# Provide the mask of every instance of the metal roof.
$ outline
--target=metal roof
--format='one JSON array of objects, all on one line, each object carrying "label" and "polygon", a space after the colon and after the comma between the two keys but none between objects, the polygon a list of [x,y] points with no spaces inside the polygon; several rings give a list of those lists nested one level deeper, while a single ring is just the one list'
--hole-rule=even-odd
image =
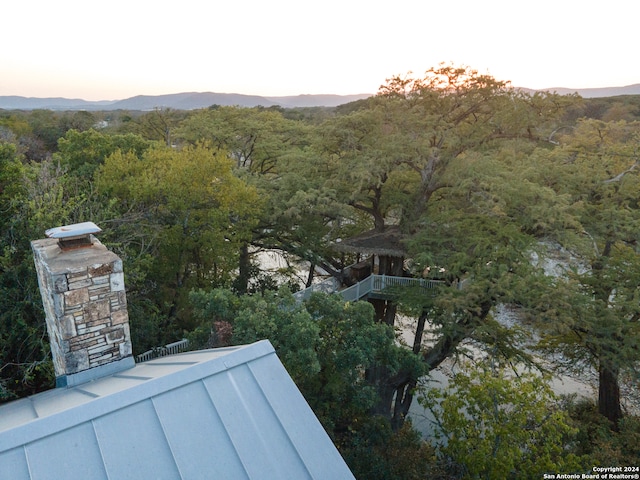
[{"label": "metal roof", "polygon": [[123,372],[69,388],[59,388],[0,406],[0,478],[23,479],[212,479],[353,479],[351,472],[279,360],[268,340],[251,345],[191,352],[150,360]]}]

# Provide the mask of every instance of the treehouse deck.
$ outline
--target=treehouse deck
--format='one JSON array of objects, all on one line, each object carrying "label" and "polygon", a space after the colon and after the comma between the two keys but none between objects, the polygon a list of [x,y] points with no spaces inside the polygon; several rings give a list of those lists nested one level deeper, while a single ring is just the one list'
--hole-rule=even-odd
[{"label": "treehouse deck", "polygon": [[304,301],[316,292],[340,294],[345,301],[357,301],[366,298],[378,297],[379,298],[388,296],[395,288],[418,287],[426,289],[432,289],[442,283],[435,280],[429,280],[385,275],[371,274],[371,275],[349,287],[343,288],[338,280],[331,278],[293,294],[296,300],[300,302]]}]

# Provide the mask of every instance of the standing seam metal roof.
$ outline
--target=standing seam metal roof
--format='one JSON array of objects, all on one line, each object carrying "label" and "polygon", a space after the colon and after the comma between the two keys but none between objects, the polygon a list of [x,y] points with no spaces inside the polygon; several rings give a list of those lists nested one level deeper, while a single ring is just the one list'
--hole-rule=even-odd
[{"label": "standing seam metal roof", "polygon": [[251,345],[184,353],[139,364],[129,370],[71,388],[60,388],[0,406],[0,478],[21,479],[234,479],[350,479],[354,478],[330,439],[282,365],[268,340]]}]

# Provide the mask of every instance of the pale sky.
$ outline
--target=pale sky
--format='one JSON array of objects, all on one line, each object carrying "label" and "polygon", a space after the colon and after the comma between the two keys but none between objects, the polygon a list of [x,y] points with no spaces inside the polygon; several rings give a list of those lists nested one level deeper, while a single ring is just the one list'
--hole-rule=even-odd
[{"label": "pale sky", "polygon": [[375,93],[388,77],[412,71],[417,76],[442,62],[470,67],[521,87],[538,88],[564,87],[573,88],[624,86],[640,82],[638,22],[640,3],[634,0],[587,1],[583,0],[408,0],[395,2],[375,0],[173,0],[113,0],[98,2],[83,0],[4,0],[0,9],[0,95],[80,98],[88,100],[117,100],[141,94],[152,95],[196,91],[271,96],[326,93],[341,94]]}]

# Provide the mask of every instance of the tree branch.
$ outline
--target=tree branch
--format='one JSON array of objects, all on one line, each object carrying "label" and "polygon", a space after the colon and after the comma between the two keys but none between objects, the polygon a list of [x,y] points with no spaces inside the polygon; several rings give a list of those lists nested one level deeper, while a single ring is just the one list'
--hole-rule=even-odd
[{"label": "tree branch", "polygon": [[631,167],[612,178],[603,181],[602,183],[607,184],[621,181],[624,176],[629,173],[633,172],[638,166],[638,161],[636,161]]}]

